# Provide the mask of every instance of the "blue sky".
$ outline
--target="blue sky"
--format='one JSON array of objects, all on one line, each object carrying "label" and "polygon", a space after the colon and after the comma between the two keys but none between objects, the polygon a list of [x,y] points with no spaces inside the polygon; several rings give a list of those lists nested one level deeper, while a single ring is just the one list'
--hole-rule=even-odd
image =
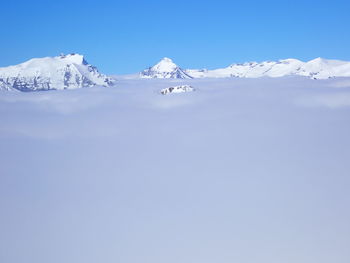
[{"label": "blue sky", "polygon": [[89,62],[97,66],[102,72],[110,74],[120,74],[137,72],[155,63],[164,56],[172,58],[176,63],[185,68],[210,68],[223,67],[235,62],[273,60],[293,57],[303,60],[309,60],[317,57],[350,60],[350,30],[350,2],[341,0],[327,1],[276,1],[272,0],[260,1],[230,1],[226,0],[208,1],[160,1],[156,0],[140,1],[66,1],[8,1],[1,3],[0,28],[1,37],[0,46],[0,66],[17,64],[33,57],[54,56],[63,53],[75,52],[84,54]]}]

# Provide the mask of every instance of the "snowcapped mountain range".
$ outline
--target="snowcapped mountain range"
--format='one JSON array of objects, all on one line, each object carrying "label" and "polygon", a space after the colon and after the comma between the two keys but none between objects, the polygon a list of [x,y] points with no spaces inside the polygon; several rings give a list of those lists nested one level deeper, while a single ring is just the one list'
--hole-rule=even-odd
[{"label": "snowcapped mountain range", "polygon": [[260,63],[252,62],[241,64],[233,64],[228,67],[213,70],[201,69],[192,69],[184,70],[175,64],[169,58],[164,58],[159,63],[145,71],[141,72],[140,77],[143,78],[175,78],[179,79],[200,78],[227,78],[231,77],[248,78],[271,77],[280,77],[294,75],[302,76],[314,79],[326,79],[336,77],[350,77],[350,62],[335,60],[330,60],[319,58],[306,62],[295,59],[288,59],[276,61],[268,61]]},{"label": "snowcapped mountain range", "polygon": [[18,65],[0,68],[0,90],[10,90],[29,91],[59,89],[73,89],[85,87],[100,86],[110,86],[114,84],[114,80],[99,72],[97,68],[89,64],[82,55],[72,53],[74,54],[64,55],[55,57],[35,58]]},{"label": "snowcapped mountain range", "polygon": [[[183,69],[177,65],[169,58],[163,58],[159,63],[137,74],[128,76],[128,78],[146,78],[169,79],[217,78],[229,78],[233,77],[244,78],[275,77],[294,76],[301,76],[313,79],[325,79],[337,77],[350,77],[350,62],[335,60],[330,60],[319,58],[306,62],[295,59],[288,59],[276,61],[254,62],[239,64],[233,64],[225,68],[221,68],[212,70],[202,69]],[[113,86],[116,80],[99,72],[97,68],[89,64],[82,55],[74,54],[62,55],[54,57],[35,58],[23,63],[13,66],[0,68],[0,90],[12,90],[27,91],[71,89],[98,86]]]},{"label": "snowcapped mountain range", "polygon": [[177,79],[189,79],[193,78],[184,71],[184,70],[179,67],[170,59],[165,57],[158,63],[152,67],[149,68],[141,72],[140,75],[141,78],[161,78],[166,79],[170,78]]}]

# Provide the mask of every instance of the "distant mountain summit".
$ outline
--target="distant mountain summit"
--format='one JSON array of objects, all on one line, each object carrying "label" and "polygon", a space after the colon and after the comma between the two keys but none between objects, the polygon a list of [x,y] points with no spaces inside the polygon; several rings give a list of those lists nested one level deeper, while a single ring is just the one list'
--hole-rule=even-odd
[{"label": "distant mountain summit", "polygon": [[110,86],[114,84],[114,80],[99,72],[97,68],[89,64],[81,54],[72,54],[53,57],[35,58],[23,63],[13,66],[0,68],[0,90],[13,90],[26,91],[51,90],[72,89],[96,86]]},{"label": "distant mountain summit", "polygon": [[226,68],[210,70],[203,69],[199,70],[194,69],[185,70],[186,73],[194,78],[226,78],[231,77],[248,78],[271,77],[281,77],[294,75],[299,76],[303,76],[314,79],[326,79],[336,77],[350,77],[350,62],[335,60],[330,60],[319,58],[306,62],[295,59],[288,59],[276,61],[267,61],[259,63],[255,62],[252,62],[240,64],[233,64]]},{"label": "distant mountain summit", "polygon": [[171,59],[167,58],[163,58],[160,62],[153,66],[141,72],[140,75],[141,78],[153,78],[172,79],[191,79],[192,77],[174,63]]}]

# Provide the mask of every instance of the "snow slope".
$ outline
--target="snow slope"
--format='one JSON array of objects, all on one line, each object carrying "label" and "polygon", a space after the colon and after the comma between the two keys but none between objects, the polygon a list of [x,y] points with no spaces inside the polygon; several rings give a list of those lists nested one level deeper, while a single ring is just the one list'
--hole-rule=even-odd
[{"label": "snow slope", "polygon": [[[350,79],[331,79],[315,81],[298,77],[283,78],[177,79],[119,80],[118,87],[105,89],[95,88],[45,92],[0,92],[0,248],[1,262],[70,263],[122,262],[133,263],[214,263],[293,263],[349,263],[350,225],[350,161]],[[197,91],[169,96],[158,94],[162,88],[189,84]]]},{"label": "snow slope", "polygon": [[292,75],[296,75],[308,77],[314,79],[324,79],[336,77],[350,77],[350,62],[334,60],[329,60],[318,58],[310,61],[305,62],[295,59],[288,59],[276,61],[268,61],[260,63],[254,62],[239,64],[233,64],[226,68],[211,70],[194,70],[196,69],[184,70],[187,74],[195,78],[225,78],[230,77],[249,78],[272,77],[280,77]]},{"label": "snow slope", "polygon": [[173,62],[171,59],[167,58],[163,58],[160,62],[153,66],[141,72],[140,75],[141,78],[147,78],[176,79],[188,79],[193,78],[190,76]]},{"label": "snow slope", "polygon": [[350,62],[335,60],[330,60],[319,58],[315,59],[303,64],[299,70],[297,71],[297,75],[307,76],[312,78],[319,79],[325,79],[335,77],[349,77],[350,75]]},{"label": "snow slope", "polygon": [[100,86],[113,86],[114,80],[100,73],[95,66],[89,65],[82,55],[76,54],[68,54],[55,57],[35,58],[18,65],[0,68],[0,89],[5,90],[9,90],[14,89],[22,91],[48,90],[53,89],[73,89],[85,87]]}]

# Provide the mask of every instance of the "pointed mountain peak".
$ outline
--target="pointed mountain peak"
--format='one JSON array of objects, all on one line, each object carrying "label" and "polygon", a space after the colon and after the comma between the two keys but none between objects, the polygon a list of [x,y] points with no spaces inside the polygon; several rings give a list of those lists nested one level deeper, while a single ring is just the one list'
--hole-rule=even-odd
[{"label": "pointed mountain peak", "polygon": [[159,62],[162,62],[173,63],[172,59],[168,58],[169,57],[165,57]]},{"label": "pointed mountain peak", "polygon": [[140,75],[143,78],[170,78],[187,79],[192,78],[173,62],[170,58],[164,57],[164,58],[160,60],[157,64],[141,72]]},{"label": "pointed mountain peak", "polygon": [[166,57],[161,60],[154,66],[152,68],[157,71],[167,72],[171,72],[177,68],[179,67],[169,58]]}]

